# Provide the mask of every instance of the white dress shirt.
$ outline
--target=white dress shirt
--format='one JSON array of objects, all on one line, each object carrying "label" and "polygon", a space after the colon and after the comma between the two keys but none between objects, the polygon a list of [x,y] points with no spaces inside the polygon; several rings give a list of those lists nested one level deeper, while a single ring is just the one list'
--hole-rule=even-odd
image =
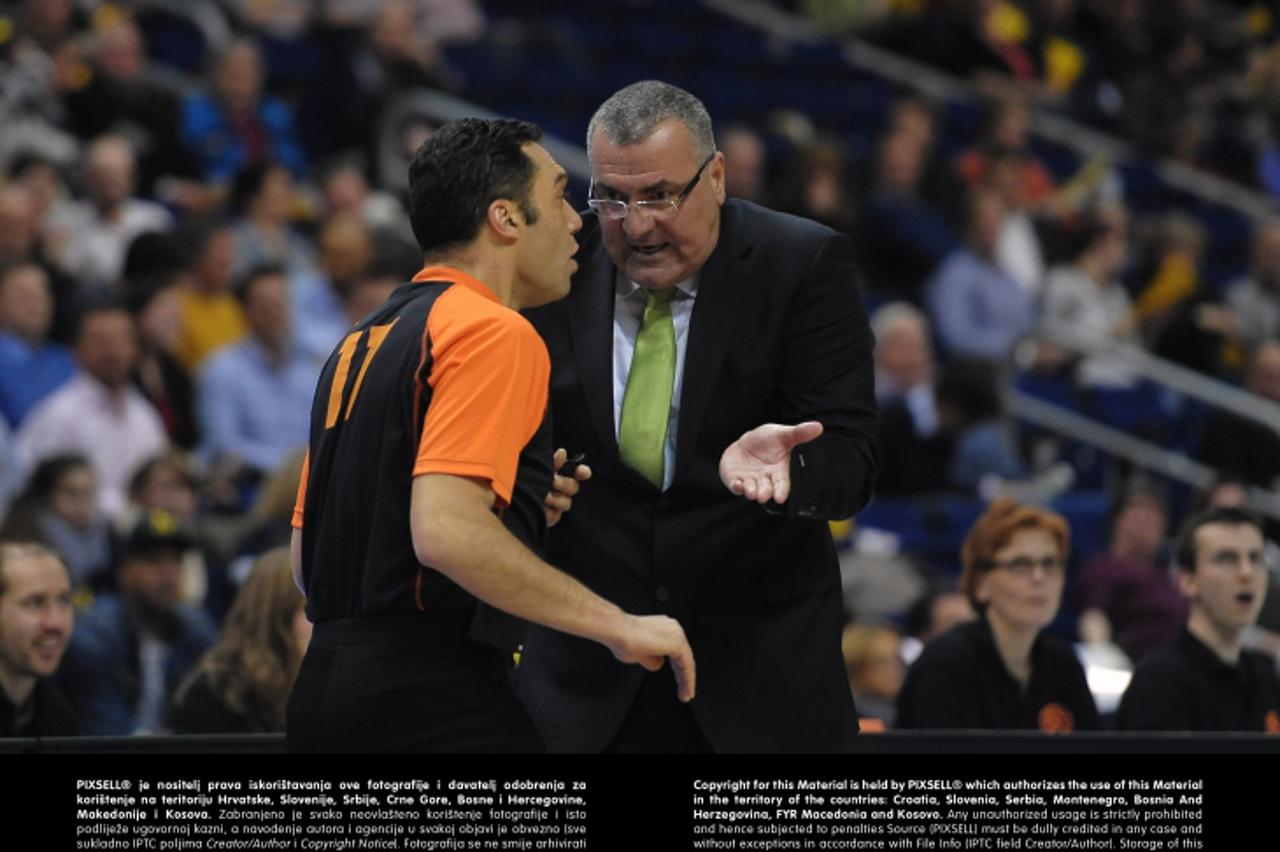
[{"label": "white dress shirt", "polygon": [[111,518],[126,506],[128,484],[139,465],[168,449],[169,442],[162,423],[153,406],[131,385],[117,395],[88,373],[81,372],[33,409],[18,432],[15,450],[17,464],[26,476],[43,459],[62,453],[78,453],[87,457],[96,474],[99,508]]}]

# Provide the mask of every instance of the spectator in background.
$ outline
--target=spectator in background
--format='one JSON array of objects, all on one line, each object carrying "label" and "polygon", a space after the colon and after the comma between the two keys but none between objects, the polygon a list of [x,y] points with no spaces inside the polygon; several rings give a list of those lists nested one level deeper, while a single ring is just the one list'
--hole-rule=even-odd
[{"label": "spectator in background", "polygon": [[88,460],[80,454],[56,455],[44,460],[33,470],[24,489],[15,499],[0,530],[0,538],[41,542],[59,554],[65,565],[77,595],[85,595],[109,588],[114,546],[110,522],[97,507],[97,483],[93,469]]},{"label": "spectator in background", "polygon": [[1255,623],[1268,585],[1261,523],[1245,510],[1223,507],[1193,516],[1179,534],[1175,555],[1179,587],[1191,604],[1184,629],[1168,644],[1137,668],[1121,703],[1116,724],[1124,730],[1201,731],[1250,731],[1280,734],[1280,681],[1273,658],[1243,649],[1244,632]]},{"label": "spectator in background", "polygon": [[134,20],[117,8],[99,13],[89,56],[91,72],[75,82],[64,95],[71,126],[79,138],[91,138],[107,133],[118,133],[131,141],[136,150],[138,162],[138,185],[144,195],[155,196],[160,178],[190,178],[195,176],[194,165],[184,149],[181,137],[181,102],[173,90],[148,79],[146,49],[142,34]]},{"label": "spectator in background", "polygon": [[[1129,81],[1124,115],[1125,131],[1144,154],[1151,157],[1167,156],[1198,166],[1199,146],[1204,114],[1215,99],[1215,77],[1225,80],[1224,68],[1214,68],[1211,42],[1227,43],[1217,29],[1217,9],[1211,17],[1206,2],[1170,4],[1154,22],[1148,24],[1149,55]],[[1242,57],[1241,46],[1228,48]],[[1190,10],[1197,21],[1185,15]]]},{"label": "spectator in background", "polygon": [[339,214],[354,214],[371,232],[394,234],[403,238],[412,245],[412,232],[404,208],[395,196],[383,191],[370,189],[363,162],[358,155],[349,154],[330,161],[321,172],[320,185],[326,218]]},{"label": "spectator in background", "polygon": [[932,389],[934,374],[934,362],[928,320],[919,309],[906,302],[895,302],[881,306],[871,315],[871,325],[876,337],[875,361],[876,395],[880,404],[901,398],[913,399],[913,412],[918,402],[918,418],[922,432],[931,433],[936,427],[936,412],[933,408]]},{"label": "spectator in background", "polygon": [[51,677],[58,668],[72,632],[74,620],[71,588],[66,570],[54,553],[36,543],[0,543],[0,738],[70,736],[79,734],[79,723],[69,702]]},{"label": "spectator in background", "polygon": [[1055,188],[1054,180],[1047,170],[1031,151],[1029,134],[1031,115],[1030,105],[1018,97],[1004,97],[991,102],[987,107],[983,137],[977,146],[961,154],[955,161],[956,172],[972,191],[992,181],[997,162],[1005,160],[1013,173],[1009,181],[1020,208],[1036,211],[1049,201]]},{"label": "spectator in background", "polygon": [[1232,313],[1237,337],[1246,350],[1252,350],[1267,341],[1280,340],[1280,219],[1271,219],[1261,223],[1254,229],[1252,265],[1248,274],[1228,284],[1226,291],[1226,302]]},{"label": "spectator in background", "polygon": [[370,155],[374,149],[370,133],[397,95],[414,90],[447,88],[451,73],[434,38],[420,29],[414,19],[414,4],[405,0],[391,0],[368,5],[367,12],[356,19],[336,19],[323,32],[328,36],[329,58],[325,68],[324,100],[316,105],[323,114],[334,145],[338,150],[357,149]]},{"label": "spectator in background", "polygon": [[767,153],[764,141],[756,131],[744,125],[735,125],[728,128],[718,140],[720,149],[725,155],[726,193],[731,197],[739,198],[766,206],[770,206],[767,168]]},{"label": "spectator in background", "polygon": [[295,39],[302,35],[310,25],[315,4],[307,0],[222,0],[222,5],[233,14],[239,24],[245,29],[266,34],[282,41]]},{"label": "spectator in background", "polygon": [[[1249,483],[1271,490],[1280,487],[1280,436],[1272,423],[1259,422],[1227,411],[1218,411],[1213,414],[1206,424],[1199,454],[1201,460],[1218,470],[1236,472],[1245,477]],[[1253,353],[1246,369],[1244,388],[1267,402],[1280,403],[1280,339],[1262,343]]]},{"label": "spectator in background", "polygon": [[286,704],[313,628],[303,609],[304,600],[292,578],[287,548],[278,548],[262,555],[241,587],[223,625],[221,636],[178,689],[168,726],[177,734],[244,733],[284,732]]},{"label": "spectator in background", "polygon": [[8,266],[19,263],[32,262],[42,263],[40,237],[40,219],[37,214],[36,199],[30,190],[21,184],[0,182],[0,265]]},{"label": "spectator in background", "polygon": [[930,579],[925,591],[907,611],[905,617],[906,634],[900,646],[900,654],[905,664],[910,665],[920,654],[925,644],[953,628],[974,620],[977,614],[967,596],[948,581],[944,582],[935,577]]},{"label": "spectator in background", "polygon": [[917,129],[893,131],[882,140],[878,154],[876,171],[861,217],[864,226],[859,248],[865,259],[869,289],[884,296],[918,302],[922,284],[939,263],[956,248],[957,238],[951,225],[924,191],[927,145]]},{"label": "spectator in background", "polygon": [[[1042,299],[1041,323],[1047,327],[1072,334],[1087,343],[1104,344],[1114,341],[1138,343],[1129,294],[1118,277],[1128,260],[1127,213],[1121,207],[1099,210],[1066,233],[1070,263],[1055,266],[1046,277]],[[1131,387],[1137,377],[1122,364],[1107,356],[1085,355],[1076,366],[1076,382],[1085,387]],[[1070,357],[1051,343],[1041,346],[1042,361],[1062,363]]]},{"label": "spectator in background", "polygon": [[191,529],[197,521],[200,478],[188,454],[178,450],[173,450],[148,460],[137,471],[130,483],[129,492],[130,505],[137,511],[134,520],[152,511],[160,510],[168,513],[183,527]]},{"label": "spectator in background", "polygon": [[948,216],[958,212],[954,209],[957,201],[963,199],[964,186],[957,176],[935,156],[938,138],[938,124],[935,114],[935,107],[923,99],[909,96],[898,99],[891,107],[884,138],[900,137],[903,144],[918,153],[920,160],[918,187],[920,197]]},{"label": "spectator in background", "polygon": [[852,235],[856,229],[855,214],[858,210],[847,168],[845,153],[842,146],[832,141],[817,141],[793,157],[794,172],[785,179],[779,207],[784,211],[820,222],[844,234]]},{"label": "spectator in background", "polygon": [[179,450],[173,450],[147,460],[140,466],[129,484],[129,505],[115,520],[115,528],[123,533],[132,529],[139,521],[153,511],[166,512],[192,536],[193,545],[184,552],[182,559],[182,601],[194,604],[203,604],[205,611],[216,617],[222,611],[209,604],[223,602],[209,600],[220,594],[225,583],[218,565],[206,555],[211,551],[205,518],[200,513],[201,478],[189,455]]},{"label": "spectator in background", "polygon": [[881,416],[880,449],[883,462],[877,481],[877,493],[886,496],[942,490],[946,484],[946,463],[951,451],[950,438],[941,432],[935,396],[933,356],[927,319],[921,311],[906,302],[893,302],[878,308],[870,320],[875,339],[876,393]]},{"label": "spectator in background", "polygon": [[[56,267],[51,258],[52,250],[58,241],[52,238],[51,213],[65,204],[65,198],[46,198],[43,190],[38,189],[41,180],[30,181],[19,175],[26,175],[29,170],[40,168],[31,156],[16,164],[10,182],[0,181],[0,267],[25,262],[34,262],[52,272]],[[18,167],[25,170],[19,174]]]},{"label": "spectator in background", "polygon": [[65,275],[52,259],[60,238],[51,222],[58,217],[53,213],[68,204],[60,172],[50,161],[31,155],[14,164],[12,171],[13,179],[6,185],[0,180],[0,268],[23,263],[34,263],[43,269],[48,277],[54,307],[49,336],[64,344],[73,336],[75,317],[79,307],[75,281]]},{"label": "spectator in background", "polygon": [[1076,579],[1080,613],[1077,630],[1081,640],[1088,644],[1115,644],[1133,661],[1138,661],[1174,636],[1186,617],[1186,603],[1160,560],[1166,532],[1167,516],[1163,498],[1151,489],[1137,488],[1126,494],[1116,507],[1112,518],[1108,550],[1087,560]]},{"label": "spectator in background", "polygon": [[321,364],[294,341],[289,301],[289,285],[280,266],[263,266],[251,271],[238,287],[250,333],[243,341],[214,354],[202,368],[198,380],[198,407],[203,437],[201,453],[209,460],[226,457],[249,469],[258,478],[276,468],[290,451],[306,445],[310,431],[310,411]]},{"label": "spectator in background", "polygon": [[15,430],[33,407],[68,381],[75,372],[75,361],[67,348],[47,338],[53,320],[54,302],[49,278],[43,268],[31,261],[0,269],[0,413]]},{"label": "spectator in background", "polygon": [[37,223],[36,228],[41,229],[54,210],[67,203],[69,199],[69,191],[61,168],[57,162],[38,151],[24,151],[9,164],[9,175],[12,185],[21,187],[29,193],[33,211],[32,220]]},{"label": "spectator in background", "polygon": [[182,449],[193,449],[198,441],[198,426],[194,412],[194,387],[190,375],[176,357],[182,326],[182,288],[189,285],[189,276],[182,268],[158,271],[128,280],[125,305],[136,322],[139,334],[140,354],[132,379],[134,385],[155,409],[171,442]]},{"label": "spectator in background", "polygon": [[217,220],[205,219],[188,222],[177,235],[178,243],[191,254],[190,274],[178,292],[180,327],[174,346],[174,355],[189,374],[193,374],[210,353],[243,337],[246,331],[245,320],[240,302],[232,292],[232,265],[235,237],[229,225]]},{"label": "spectator in background", "polygon": [[292,517],[297,494],[297,486],[302,474],[305,450],[298,450],[287,455],[278,468],[263,481],[244,519],[244,525],[232,548],[234,557],[228,568],[228,574],[234,583],[242,583],[252,569],[253,561],[273,548],[289,546],[292,533]]},{"label": "spectator in background", "polygon": [[299,176],[305,173],[307,164],[304,152],[295,136],[293,115],[285,104],[264,94],[262,60],[258,47],[252,41],[241,39],[235,41],[216,58],[212,74],[212,93],[190,95],[183,107],[182,132],[186,146],[199,163],[201,172],[207,180],[225,184],[245,165],[267,158],[277,161],[292,174]]},{"label": "spectator in background", "polygon": [[0,163],[6,163],[20,152],[33,149],[47,152],[63,163],[71,162],[78,152],[75,139],[62,131],[63,113],[60,95],[72,79],[83,73],[83,16],[78,15],[71,0],[23,0],[19,13],[5,19],[6,38],[0,45],[0,77],[5,82],[0,94],[0,126],[5,130],[0,136]]},{"label": "spectator in background", "polygon": [[[1264,549],[1264,560],[1268,573],[1267,591],[1257,621],[1257,630],[1251,635],[1247,635],[1245,645],[1255,650],[1261,650],[1280,660],[1280,544],[1276,540],[1278,524],[1274,519],[1263,519]],[[1227,473],[1220,476],[1199,494],[1195,502],[1196,511],[1222,507],[1233,507],[1247,510],[1250,497],[1248,480],[1238,474]]]},{"label": "spectator in background", "polygon": [[233,278],[238,278],[257,266],[268,263],[280,264],[286,268],[289,278],[309,274],[315,269],[311,243],[293,228],[295,189],[293,176],[279,163],[268,160],[256,160],[237,172],[231,189],[230,208],[235,220],[233,225],[234,243],[230,272]]},{"label": "spectator in background", "polygon": [[1032,326],[1031,300],[1021,286],[995,265],[994,248],[1007,207],[999,194],[989,189],[980,189],[971,194],[968,205],[966,242],[947,256],[928,283],[926,293],[928,309],[944,351],[950,356],[961,355],[979,356],[997,362],[1005,361],[1015,345]]},{"label": "spectator in background", "polygon": [[1060,606],[1069,541],[1067,521],[1050,511],[1001,498],[991,503],[970,531],[962,547],[962,588],[980,614],[979,620],[959,626],[931,641],[909,670],[897,703],[897,727],[907,729],[1037,729],[1046,733],[1098,729],[1099,718],[1082,669],[1070,647],[1042,634],[1054,619]]},{"label": "spectator in background", "polygon": [[75,38],[83,23],[73,0],[22,0],[17,18],[19,39],[26,41],[51,57]]},{"label": "spectator in background", "polygon": [[1021,480],[1026,474],[1026,468],[1012,435],[1011,425],[1005,419],[1000,395],[998,370],[991,363],[979,358],[956,358],[948,362],[941,371],[935,392],[940,428],[950,439],[950,456],[945,469],[946,482],[953,487],[974,495],[985,477],[996,476],[1006,480]]},{"label": "spectator in background", "polygon": [[[482,12],[475,0],[410,0],[410,24],[417,37],[436,43],[460,43],[472,41],[484,35],[486,22]],[[382,0],[323,0],[324,13],[329,22],[336,25],[349,24],[367,25],[384,4]]]},{"label": "spectator in background", "polygon": [[397,287],[412,277],[421,266],[421,257],[416,249],[394,240],[385,241],[375,249],[375,260],[366,273],[358,279],[346,298],[344,307],[349,324],[353,325],[387,300]]},{"label": "spectator in background", "polygon": [[[887,625],[854,622],[845,626],[842,636],[842,653],[855,703],[858,709],[861,730],[865,732],[893,727],[895,718],[895,702],[903,682],[905,668],[898,652],[901,637],[897,629]],[[868,724],[874,720],[878,725]]]},{"label": "spectator in background", "polygon": [[99,483],[99,509],[112,517],[124,506],[127,483],[140,463],[169,446],[160,417],[130,382],[139,358],[136,326],[131,315],[115,303],[102,303],[88,307],[81,316],[75,349],[78,368],[75,376],[30,412],[16,438],[16,458],[21,470],[31,470],[39,460],[59,453],[76,452],[84,454],[92,464]]},{"label": "spectator in background", "polygon": [[293,277],[290,282],[297,320],[293,329],[299,344],[306,354],[322,364],[356,319],[363,315],[350,317],[346,309],[346,303],[374,261],[374,244],[371,232],[358,217],[350,213],[337,213],[326,220],[318,234],[319,268],[312,274]]},{"label": "spectator in background", "polygon": [[1134,318],[1152,353],[1211,376],[1221,376],[1239,363],[1240,353],[1231,344],[1235,329],[1230,312],[1218,303],[1204,285],[1200,268],[1207,238],[1203,228],[1194,218],[1178,211],[1163,216],[1155,225],[1149,239],[1134,310]]},{"label": "spectator in background", "polygon": [[85,199],[68,207],[57,219],[55,227],[65,235],[57,259],[64,272],[76,279],[79,289],[112,287],[123,271],[128,244],[137,236],[148,231],[166,231],[173,226],[172,216],[161,205],[134,197],[136,164],[134,151],[130,143],[120,136],[104,135],[94,140],[85,154]]},{"label": "spectator in background", "polygon": [[276,548],[288,548],[293,532],[293,505],[298,495],[298,482],[302,477],[302,463],[307,451],[301,449],[288,454],[282,463],[263,480],[249,507],[226,544],[227,563],[223,572],[211,575],[210,592],[210,600],[206,602],[206,609],[218,613],[230,608],[237,590],[253,571],[259,557]]},{"label": "spectator in background", "polygon": [[218,631],[203,612],[179,603],[182,593],[182,555],[191,545],[191,538],[170,514],[155,510],[142,518],[127,538],[117,570],[119,594],[99,597],[77,625],[59,679],[76,707],[87,735],[122,735],[158,732],[166,720],[174,691],[199,658],[216,640]]},{"label": "spectator in background", "polygon": [[1045,269],[1045,263],[1035,218],[1039,210],[1028,205],[1024,191],[1024,161],[1015,154],[993,154],[991,161],[989,183],[1004,199],[1006,210],[994,248],[994,258],[997,266],[1021,285],[1033,299],[1040,291]]}]

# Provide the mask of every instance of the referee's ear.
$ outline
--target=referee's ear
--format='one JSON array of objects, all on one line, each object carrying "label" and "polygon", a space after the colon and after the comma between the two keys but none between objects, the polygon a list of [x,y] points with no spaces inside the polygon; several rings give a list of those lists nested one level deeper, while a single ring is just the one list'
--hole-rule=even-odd
[{"label": "referee's ear", "polygon": [[522,222],[517,204],[509,199],[497,199],[491,203],[488,209],[487,223],[499,238],[511,241],[517,240],[520,235],[520,229]]}]

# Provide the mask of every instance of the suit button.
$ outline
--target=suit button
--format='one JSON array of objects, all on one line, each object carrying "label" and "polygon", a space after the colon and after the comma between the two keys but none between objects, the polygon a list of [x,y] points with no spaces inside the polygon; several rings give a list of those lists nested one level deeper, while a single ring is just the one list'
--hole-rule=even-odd
[{"label": "suit button", "polygon": [[670,599],[670,592],[664,587],[658,587],[654,594],[656,600],[661,603],[667,603]]},{"label": "suit button", "polygon": [[658,499],[655,504],[658,509],[665,510],[670,507],[670,500],[667,496],[663,496]]}]

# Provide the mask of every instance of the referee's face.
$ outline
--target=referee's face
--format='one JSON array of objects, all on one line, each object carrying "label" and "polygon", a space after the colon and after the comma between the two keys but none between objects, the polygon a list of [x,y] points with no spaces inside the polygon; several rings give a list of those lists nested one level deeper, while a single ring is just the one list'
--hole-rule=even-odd
[{"label": "referee's face", "polygon": [[570,276],[578,268],[574,256],[579,248],[574,235],[581,227],[583,221],[567,199],[567,173],[540,144],[528,143],[523,150],[536,166],[530,196],[537,215],[533,223],[526,222],[520,240],[518,287],[517,300],[521,308],[538,306],[564,297],[570,290]]}]

